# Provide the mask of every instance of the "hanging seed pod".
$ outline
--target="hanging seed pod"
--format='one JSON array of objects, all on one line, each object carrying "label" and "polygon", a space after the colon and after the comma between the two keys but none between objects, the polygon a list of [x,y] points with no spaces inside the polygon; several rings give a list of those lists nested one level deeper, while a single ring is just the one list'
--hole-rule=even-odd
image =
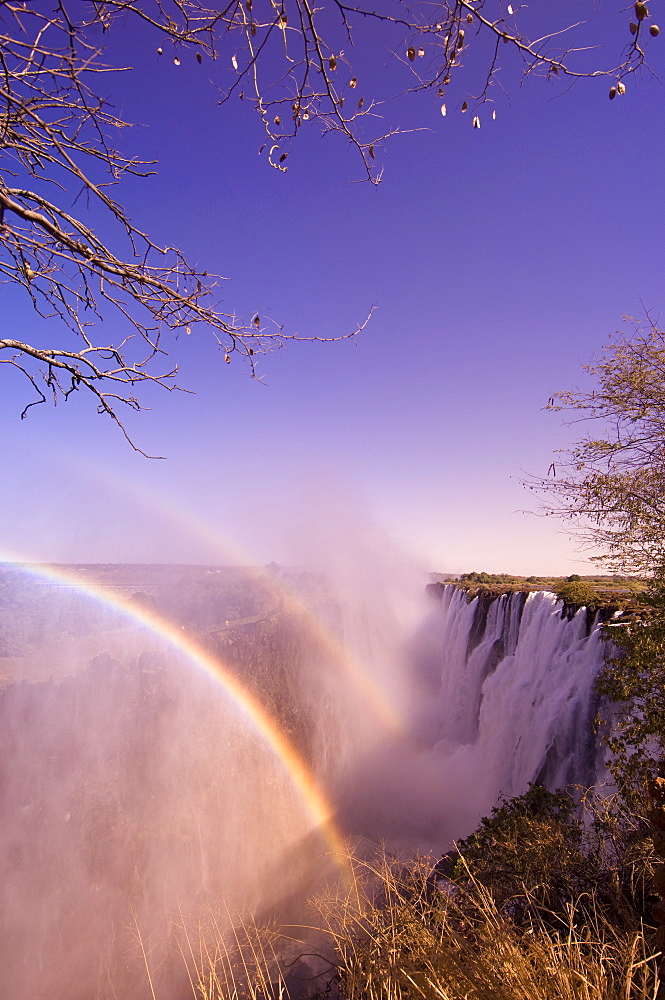
[{"label": "hanging seed pod", "polygon": [[254,22],[251,22],[250,27],[250,32],[252,36],[252,37],[256,36],[257,30],[256,26]]},{"label": "hanging seed pod", "polygon": [[421,58],[425,56],[425,51],[423,47],[419,47],[417,54],[419,58]]},{"label": "hanging seed pod", "polygon": [[474,116],[473,121],[473,127],[477,129],[481,128],[481,124],[479,116]]},{"label": "hanging seed pod", "polygon": [[279,26],[283,29],[287,26],[288,22],[288,19],[286,13],[282,13],[280,16],[279,21]]},{"label": "hanging seed pod", "polygon": [[507,7],[507,11],[508,15],[513,15],[514,11],[512,6],[510,3]]},{"label": "hanging seed pod", "polygon": [[629,25],[630,32],[633,36],[637,33],[638,29],[638,25],[634,22],[631,21]]},{"label": "hanging seed pod", "polygon": [[357,81],[358,83],[356,76],[349,81],[349,86],[351,89],[355,89],[357,85]]},{"label": "hanging seed pod", "polygon": [[364,99],[362,96],[359,100],[358,105],[358,110],[362,109],[362,108],[364,104]]},{"label": "hanging seed pod", "polygon": [[231,59],[232,67],[233,65],[234,70],[238,71],[238,63],[236,55],[234,54]]},{"label": "hanging seed pod", "polygon": [[624,83],[620,81],[617,85],[617,92],[619,96],[624,95],[626,91],[626,87]]},{"label": "hanging seed pod", "polygon": [[406,51],[407,58],[411,61],[413,62],[415,59],[415,50],[413,46],[409,46]]},{"label": "hanging seed pod", "polygon": [[461,109],[462,112],[466,112],[468,109],[468,104],[466,100],[462,102]]},{"label": "hanging seed pod", "polygon": [[374,145],[370,145],[368,150],[369,154],[372,159],[375,159]]},{"label": "hanging seed pod", "polygon": [[464,45],[464,41],[463,37],[459,37],[456,46],[458,50],[459,50],[463,49]]},{"label": "hanging seed pod", "polygon": [[444,78],[443,83],[445,84],[443,85],[448,85],[450,83],[451,79],[450,75],[448,73]]},{"label": "hanging seed pod", "polygon": [[177,67],[181,65],[179,57],[176,56],[173,61],[175,66]]},{"label": "hanging seed pod", "polygon": [[279,126],[281,124],[281,120],[279,115],[276,115],[274,118],[274,124]]},{"label": "hanging seed pod", "polygon": [[649,29],[650,34],[652,37],[656,37],[660,34],[660,29],[658,25],[654,24],[652,24]]},{"label": "hanging seed pod", "polygon": [[447,114],[447,108],[445,103],[443,103],[440,108],[441,114],[444,118]]},{"label": "hanging seed pod", "polygon": [[492,119],[495,120],[496,120],[496,109],[494,109],[492,113]]},{"label": "hanging seed pod", "polygon": [[617,96],[617,87],[613,85],[610,89],[609,92],[609,99],[612,100]]},{"label": "hanging seed pod", "polygon": [[161,56],[163,53],[163,49],[160,47],[158,47],[157,50],[156,49],[158,55]]},{"label": "hanging seed pod", "polygon": [[328,62],[329,66],[330,71],[335,71],[337,65],[337,61],[335,55],[331,55]]},{"label": "hanging seed pod", "polygon": [[253,322],[253,324],[257,329],[260,325],[260,318],[258,314],[254,316]]},{"label": "hanging seed pod", "polygon": [[225,363],[230,363],[231,359],[229,355],[230,354],[225,354]]},{"label": "hanging seed pod", "polygon": [[443,87],[439,87],[437,92],[439,97],[441,97],[444,95],[444,91]]},{"label": "hanging seed pod", "polygon": [[197,51],[196,54],[196,59],[199,64],[203,63],[202,62],[202,57],[201,53]]},{"label": "hanging seed pod", "polygon": [[253,348],[250,347],[248,352],[251,357],[254,353],[254,352]]},{"label": "hanging seed pod", "polygon": [[469,24],[473,22],[473,15],[470,13],[468,13],[466,17],[467,23],[469,23]]},{"label": "hanging seed pod", "polygon": [[646,4],[641,0],[637,0],[634,7],[636,17],[638,21],[645,19],[648,15],[648,10]]},{"label": "hanging seed pod", "polygon": [[[279,162],[282,163],[284,162],[288,155],[288,153],[282,153],[279,158]],[[254,324],[259,325],[257,324],[256,323],[256,319]]]},{"label": "hanging seed pod", "polygon": [[253,0],[246,0],[245,6],[248,11],[251,11],[253,6]]}]

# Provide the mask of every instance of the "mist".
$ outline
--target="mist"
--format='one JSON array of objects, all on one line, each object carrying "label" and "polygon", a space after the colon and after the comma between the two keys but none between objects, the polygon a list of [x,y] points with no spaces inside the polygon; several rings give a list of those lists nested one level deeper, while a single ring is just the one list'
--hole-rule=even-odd
[{"label": "mist", "polygon": [[287,564],[261,567],[117,565],[2,567],[0,730],[1,886],[0,993],[25,999],[178,1000],[192,995],[204,952],[251,919],[307,923],[307,900],[321,885],[345,879],[337,854],[344,837],[364,851],[385,840],[393,850],[430,853],[434,862],[505,794],[520,794],[538,775],[555,783],[585,778],[594,770],[593,747],[580,745],[574,734],[593,709],[592,680],[599,661],[596,637],[578,620],[562,622],[553,595],[514,595],[481,612],[455,588],[427,589],[428,579],[354,503],[330,492],[305,502]]}]

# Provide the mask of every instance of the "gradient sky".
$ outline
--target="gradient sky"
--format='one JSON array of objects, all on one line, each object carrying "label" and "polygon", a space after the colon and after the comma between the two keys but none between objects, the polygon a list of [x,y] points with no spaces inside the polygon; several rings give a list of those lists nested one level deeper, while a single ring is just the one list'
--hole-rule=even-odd
[{"label": "gradient sky", "polygon": [[[385,177],[378,189],[359,182],[361,167],[342,140],[304,132],[290,153],[288,174],[277,172],[257,152],[263,141],[259,121],[243,101],[217,107],[218,67],[197,66],[191,54],[176,68],[168,52],[160,59],[150,34],[126,27],[107,38],[110,54],[140,68],[109,84],[109,94],[128,117],[143,124],[125,138],[129,147],[160,161],[158,178],[128,184],[123,196],[136,223],[230,280],[220,289],[226,309],[272,317],[288,331],[327,337],[350,331],[375,306],[370,326],[354,343],[290,345],[260,362],[266,385],[254,383],[238,362],[227,365],[204,333],[173,342],[173,357],[181,367],[179,382],[195,394],[152,392],[149,412],[127,416],[127,427],[141,447],[168,460],[151,462],[131,451],[120,434],[81,397],[54,408],[36,407],[21,421],[27,387],[5,373],[0,407],[2,452],[0,554],[45,561],[288,562],[305,559],[318,532],[328,545],[372,526],[427,570],[560,574],[594,571],[562,524],[532,514],[538,503],[519,483],[525,473],[545,475],[555,450],[572,442],[577,431],[542,409],[553,392],[587,382],[581,370],[628,315],[649,308],[657,318],[663,302],[663,235],[664,91],[661,83],[643,74],[620,100],[607,100],[608,80],[581,82],[571,89],[533,77],[523,82],[506,57],[505,90],[495,93],[497,120],[482,110],[480,130],[454,108],[471,82],[460,76],[444,119],[434,95],[411,95],[386,104],[387,120],[415,130],[391,140],[384,155]],[[366,32],[367,56],[351,56],[367,72],[369,91],[391,95],[409,86],[407,70]],[[27,304],[3,287],[3,326],[21,339],[45,336]],[[599,61],[610,65],[627,32],[627,12],[588,25],[594,41],[613,45]],[[650,45],[650,63],[657,72],[663,69],[665,33]],[[579,3],[557,4],[559,19],[579,20]]]}]

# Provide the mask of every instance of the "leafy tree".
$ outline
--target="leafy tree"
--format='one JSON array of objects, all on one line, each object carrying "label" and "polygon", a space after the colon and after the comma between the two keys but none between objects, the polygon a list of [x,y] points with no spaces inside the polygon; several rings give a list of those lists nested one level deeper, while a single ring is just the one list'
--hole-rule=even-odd
[{"label": "leafy tree", "polygon": [[646,899],[651,887],[652,855],[643,826],[637,824],[613,801],[598,802],[588,795],[581,803],[567,790],[551,791],[532,783],[523,795],[500,803],[469,837],[457,844],[457,853],[445,856],[436,868],[461,885],[471,876],[489,890],[495,903],[516,920],[530,920],[535,906],[546,915],[577,912],[578,918],[597,917],[600,907],[618,925],[632,911],[644,915]]},{"label": "leafy tree", "polygon": [[[608,562],[626,569],[643,571],[650,579],[650,586],[643,594],[631,594],[631,600],[638,603],[637,611],[624,623],[605,627],[611,652],[598,686],[602,694],[614,703],[616,715],[607,741],[613,755],[611,767],[620,789],[635,806],[640,797],[643,808],[647,778],[655,776],[659,760],[665,756],[665,573],[663,560],[665,541],[665,333],[649,320],[633,324],[632,331],[619,333],[597,360],[585,368],[597,380],[592,390],[561,392],[550,401],[550,409],[573,412],[574,418],[590,421],[591,429],[568,452],[561,453],[549,478],[540,482],[550,510],[576,522],[589,540],[605,549]],[[579,589],[589,586],[584,581],[565,583],[557,593],[565,600],[585,602]]]},{"label": "leafy tree", "polygon": [[620,625],[606,627],[606,637],[611,643],[612,654],[608,658],[598,684],[599,692],[614,703],[606,741],[611,752],[610,769],[624,798],[637,812],[644,813],[650,781],[657,776],[661,762],[665,757],[665,575],[660,574],[652,580],[648,591],[641,595],[641,607],[639,612]]},{"label": "leafy tree", "polygon": [[576,895],[568,883],[572,872],[577,872],[577,879],[588,865],[582,851],[582,826],[576,818],[576,803],[566,791],[550,792],[540,785],[532,784],[524,795],[503,802],[493,810],[470,836],[457,844],[459,858],[452,872],[453,879],[463,879],[467,870],[492,890],[493,896],[499,907],[521,894],[539,890],[551,908],[559,909],[564,901]]},{"label": "leafy tree", "polygon": [[[227,362],[239,355],[255,375],[256,357],[284,339],[281,329],[268,327],[257,314],[243,319],[218,309],[217,280],[171,245],[162,245],[133,222],[114,189],[125,177],[152,174],[154,166],[118,149],[117,136],[127,124],[104,99],[110,74],[122,70],[105,62],[104,43],[111,33],[141,24],[154,34],[155,52],[179,65],[185,58],[220,67],[222,102],[242,97],[256,109],[266,135],[265,154],[271,167],[286,171],[291,140],[310,123],[341,136],[355,148],[366,177],[377,183],[381,178],[380,149],[395,129],[383,124],[376,132],[377,99],[365,93],[365,52],[353,52],[354,30],[369,20],[403,64],[406,89],[431,91],[444,114],[450,82],[468,69],[470,88],[451,103],[479,127],[482,108],[490,102],[500,65],[511,55],[527,73],[573,82],[581,78],[606,77],[611,97],[625,93],[627,77],[646,65],[645,43],[659,32],[641,0],[617,42],[617,57],[605,67],[596,62],[592,27],[586,26],[582,43],[575,24],[568,27],[553,16],[551,30],[534,37],[524,23],[527,13],[500,0],[445,0],[431,7],[408,3],[401,4],[312,6],[308,0],[237,0],[225,7],[209,7],[197,0],[81,0],[75,3],[7,0],[0,5],[0,276],[20,288],[36,312],[68,330],[69,339],[55,347],[9,334],[0,338],[0,361],[23,374],[31,392],[23,417],[32,405],[86,391],[127,436],[122,420],[123,407],[141,409],[141,390],[152,384],[175,389],[176,369],[168,363],[165,334],[207,329]],[[100,331],[100,320],[113,317],[118,334],[110,339]]]},{"label": "leafy tree", "polygon": [[588,421],[592,428],[567,452],[561,452],[551,467],[547,478],[528,483],[544,491],[547,510],[574,522],[587,540],[605,550],[604,560],[618,570],[652,575],[665,561],[665,333],[647,318],[645,323],[633,323],[632,333],[622,332],[605,348],[599,359],[584,367],[597,383],[591,390],[560,392],[550,400],[549,409],[571,413],[574,421]]},{"label": "leafy tree", "polygon": [[[665,953],[665,669],[665,334],[651,321],[635,327],[633,336],[621,335],[605,349],[599,360],[586,368],[598,382],[594,390],[561,393],[550,401],[551,409],[569,409],[592,422],[595,433],[581,438],[559,465],[564,474],[560,477],[552,466],[553,477],[539,484],[549,495],[550,509],[578,523],[591,541],[605,549],[605,558],[617,567],[641,572],[650,578],[650,590],[637,598],[642,608],[620,627],[606,626],[606,635],[614,645],[599,681],[599,691],[615,704],[605,728],[607,743],[612,755],[610,766],[622,798],[636,814],[649,822],[658,864],[653,887],[661,899],[651,912],[658,925],[656,948]],[[665,983],[665,960],[659,959],[661,980]]]},{"label": "leafy tree", "polygon": [[468,885],[470,877],[489,891],[495,904],[515,921],[530,925],[535,913],[559,926],[562,914],[584,923],[595,920],[601,911],[617,926],[638,916],[641,920],[646,915],[653,874],[653,851],[643,824],[635,821],[616,798],[598,799],[591,792],[580,797],[566,788],[552,793],[538,784],[531,784],[523,795],[500,802],[469,837],[457,843],[456,851],[444,856],[435,870],[460,886]]},{"label": "leafy tree", "polygon": [[567,604],[585,606],[590,609],[596,608],[598,601],[598,596],[593,586],[585,581],[578,579],[560,584],[556,591],[556,596]]}]

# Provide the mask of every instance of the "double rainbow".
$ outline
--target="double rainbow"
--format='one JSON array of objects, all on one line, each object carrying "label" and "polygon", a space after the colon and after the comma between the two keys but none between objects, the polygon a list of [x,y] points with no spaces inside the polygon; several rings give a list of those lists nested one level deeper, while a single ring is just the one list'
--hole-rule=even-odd
[{"label": "double rainbow", "polygon": [[334,822],[334,809],[308,766],[272,717],[221,660],[206,650],[180,629],[145,607],[126,599],[120,594],[85,580],[66,567],[13,561],[10,566],[40,580],[67,586],[117,613],[132,623],[143,627],[173,650],[184,656],[189,663],[211,676],[258,737],[280,763],[298,794],[312,823],[320,832],[332,854],[340,866],[344,867],[346,853],[341,832]]}]

